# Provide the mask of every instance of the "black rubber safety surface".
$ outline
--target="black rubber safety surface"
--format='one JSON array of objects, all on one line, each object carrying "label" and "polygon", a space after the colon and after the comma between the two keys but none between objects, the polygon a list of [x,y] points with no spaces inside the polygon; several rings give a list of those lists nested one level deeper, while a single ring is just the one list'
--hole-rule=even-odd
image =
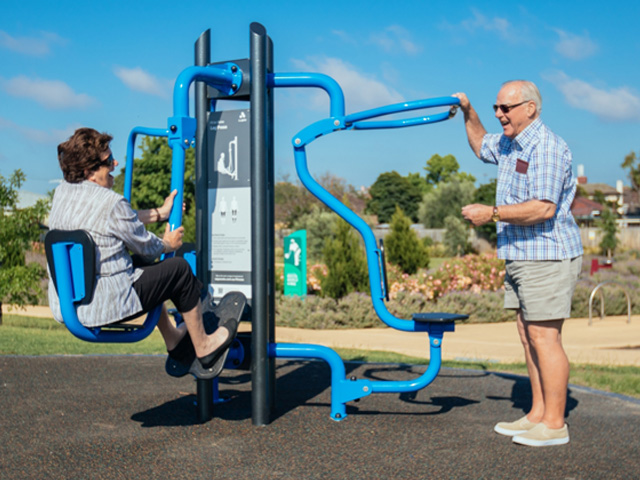
[{"label": "black rubber safety surface", "polygon": [[[338,423],[330,419],[329,367],[321,362],[278,360],[275,408],[269,426],[252,426],[250,372],[241,370],[224,371],[220,378],[221,392],[229,401],[214,406],[214,419],[198,425],[195,403],[196,381],[190,376],[177,379],[165,374],[163,356],[54,356],[32,357],[2,356],[0,360],[0,479],[128,479],[132,478],[245,479],[628,479],[640,477],[640,401],[571,386],[567,411],[572,443],[560,447],[535,448],[519,446],[492,431],[495,422],[518,419],[531,400],[526,378],[480,371],[444,369],[432,385],[415,394],[374,394],[348,406],[346,419]],[[348,374],[360,378],[401,380],[415,377],[424,371],[424,366],[349,363]]]}]

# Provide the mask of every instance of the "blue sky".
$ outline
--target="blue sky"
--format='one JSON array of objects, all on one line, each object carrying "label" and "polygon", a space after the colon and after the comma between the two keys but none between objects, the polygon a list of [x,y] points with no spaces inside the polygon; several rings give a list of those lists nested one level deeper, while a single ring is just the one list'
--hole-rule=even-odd
[{"label": "blue sky", "polygon": [[[385,2],[365,0],[311,2],[295,1],[166,1],[52,2],[23,0],[3,3],[0,30],[0,174],[6,177],[18,167],[28,175],[23,189],[41,194],[53,189],[61,177],[55,147],[81,125],[112,133],[114,154],[123,166],[128,133],[135,126],[166,128],[166,118],[172,115],[172,85],[179,72],[193,64],[194,42],[203,31],[211,29],[213,62],[248,57],[249,23],[262,22],[274,43],[276,72],[321,72],[336,78],[345,92],[347,113],[403,101],[444,96],[460,91],[466,92],[489,132],[501,130],[491,108],[503,80],[524,78],[536,82],[543,96],[542,118],[573,150],[574,170],[581,163],[590,182],[604,182],[614,186],[618,178],[629,184],[626,173],[620,166],[627,153],[640,150],[640,38],[637,34],[640,5],[636,2],[565,2],[411,1]],[[456,155],[462,171],[472,173],[481,184],[496,177],[496,169],[477,161],[468,146],[460,114],[452,120],[438,124],[391,131],[339,132],[316,141],[307,149],[312,174],[331,172],[357,187],[371,185],[380,173],[395,170],[402,174],[421,171],[433,153]],[[276,93],[276,175],[295,179],[291,138],[302,128],[329,115],[326,95],[305,89],[278,89]]]}]

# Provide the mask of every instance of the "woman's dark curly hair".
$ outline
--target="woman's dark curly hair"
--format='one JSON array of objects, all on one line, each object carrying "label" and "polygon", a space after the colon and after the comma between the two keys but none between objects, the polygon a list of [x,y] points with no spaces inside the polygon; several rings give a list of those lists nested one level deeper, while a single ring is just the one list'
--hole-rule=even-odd
[{"label": "woman's dark curly hair", "polygon": [[68,140],[58,145],[58,159],[65,181],[72,183],[78,183],[86,179],[90,173],[101,167],[104,163],[102,159],[103,154],[109,149],[109,145],[113,137],[108,134],[99,132],[90,128],[78,128]]}]

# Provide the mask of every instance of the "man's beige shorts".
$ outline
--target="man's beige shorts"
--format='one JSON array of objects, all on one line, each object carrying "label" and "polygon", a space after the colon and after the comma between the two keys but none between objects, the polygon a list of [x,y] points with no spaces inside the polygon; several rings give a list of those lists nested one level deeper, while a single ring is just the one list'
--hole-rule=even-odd
[{"label": "man's beige shorts", "polygon": [[506,261],[504,309],[521,309],[524,321],[543,321],[570,318],[572,298],[582,265],[582,256],[571,259],[552,261]]}]

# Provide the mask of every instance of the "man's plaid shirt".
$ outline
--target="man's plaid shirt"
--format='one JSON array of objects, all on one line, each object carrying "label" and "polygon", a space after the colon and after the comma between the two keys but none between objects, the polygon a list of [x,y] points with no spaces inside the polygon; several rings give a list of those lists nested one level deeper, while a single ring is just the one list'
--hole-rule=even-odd
[{"label": "man's plaid shirt", "polygon": [[484,162],[498,165],[498,172],[496,202],[496,206],[519,204],[533,199],[553,202],[557,206],[553,218],[537,224],[528,226],[520,226],[501,222],[497,224],[499,258],[510,260],[557,260],[575,258],[583,253],[579,229],[571,213],[570,208],[576,192],[576,181],[572,171],[572,155],[564,140],[553,133],[538,118],[523,130],[514,140],[500,134],[486,134],[483,139],[481,150],[481,158]]}]

